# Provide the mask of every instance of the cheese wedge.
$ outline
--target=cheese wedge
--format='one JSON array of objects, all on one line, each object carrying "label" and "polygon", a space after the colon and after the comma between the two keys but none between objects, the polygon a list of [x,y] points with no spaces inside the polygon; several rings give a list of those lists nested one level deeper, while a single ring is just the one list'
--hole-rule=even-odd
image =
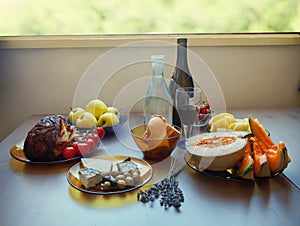
[{"label": "cheese wedge", "polygon": [[[81,162],[84,167],[87,168],[92,168],[100,171],[101,173],[102,174],[109,173],[113,166],[112,171],[116,171],[118,170],[117,165],[120,161],[118,160],[105,159],[93,158],[81,158]],[[140,172],[140,176],[143,178],[151,170],[149,166],[143,165],[139,163],[135,162],[136,166],[137,165]]]}]

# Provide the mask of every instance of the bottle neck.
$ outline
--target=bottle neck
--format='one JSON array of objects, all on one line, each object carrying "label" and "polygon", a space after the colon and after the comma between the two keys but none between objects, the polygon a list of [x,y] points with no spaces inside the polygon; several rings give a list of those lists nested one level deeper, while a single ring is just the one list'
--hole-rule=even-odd
[{"label": "bottle neck", "polygon": [[161,90],[165,88],[166,84],[165,85],[164,72],[164,65],[163,63],[159,63],[155,62],[157,63],[152,63],[152,80],[151,85],[153,90],[156,90],[156,92],[160,92]]},{"label": "bottle neck", "polygon": [[164,63],[162,61],[154,60],[152,62],[152,76],[154,80],[154,77],[164,77]]},{"label": "bottle neck", "polygon": [[152,95],[152,94],[163,98],[166,99],[170,99],[171,97],[168,87],[164,78],[164,59],[165,59],[164,55],[153,55],[152,57],[151,55],[152,65],[152,80],[147,93],[148,95]]},{"label": "bottle neck", "polygon": [[180,69],[189,74],[189,71],[187,61],[187,43],[185,42],[181,42],[183,43],[178,43],[177,50],[177,57],[176,66],[179,70]]}]

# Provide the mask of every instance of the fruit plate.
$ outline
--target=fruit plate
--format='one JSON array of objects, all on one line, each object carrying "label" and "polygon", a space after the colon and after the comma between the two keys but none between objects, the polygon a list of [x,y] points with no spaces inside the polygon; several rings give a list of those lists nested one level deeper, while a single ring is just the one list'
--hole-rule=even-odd
[{"label": "fruit plate", "polygon": [[[87,189],[83,186],[79,178],[79,174],[78,173],[81,168],[83,168],[83,166],[81,162],[77,163],[71,167],[68,171],[66,176],[67,178],[68,183],[74,188],[82,192],[91,194],[102,195],[118,194],[128,192],[137,189],[141,187],[150,181],[153,175],[153,170],[150,164],[147,162],[141,159],[133,157],[130,157],[130,161],[137,164],[138,165],[142,166],[146,172],[142,177],[140,183],[132,187],[126,187],[125,189],[119,190],[115,190],[107,191],[101,190],[99,186],[97,186]],[[128,158],[128,156],[114,155],[110,155],[105,156],[97,156],[92,158],[106,160],[123,161]]]},{"label": "fruit plate", "polygon": [[[36,164],[53,164],[66,163],[74,161],[79,159],[83,156],[79,156],[79,155],[69,159],[63,159],[52,161],[43,162],[41,161],[32,161],[30,160],[25,156],[23,148],[24,146],[25,139],[18,142],[11,148],[10,153],[13,158],[19,161],[27,163]],[[90,151],[89,153],[90,153],[96,149],[97,147],[96,148]]]},{"label": "fruit plate", "polygon": [[196,163],[187,157],[186,153],[184,157],[185,161],[190,168],[201,174],[209,176],[215,178],[224,180],[228,180],[246,182],[260,181],[263,180],[273,178],[281,174],[282,172],[282,171],[277,173],[270,177],[264,177],[252,179],[247,179],[235,176],[233,171],[232,169],[228,169],[224,171],[219,171],[203,170],[199,170],[199,169]]}]

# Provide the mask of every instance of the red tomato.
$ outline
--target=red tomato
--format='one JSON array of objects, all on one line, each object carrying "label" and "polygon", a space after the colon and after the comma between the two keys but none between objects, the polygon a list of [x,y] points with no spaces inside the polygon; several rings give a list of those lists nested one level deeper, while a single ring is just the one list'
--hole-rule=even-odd
[{"label": "red tomato", "polygon": [[97,127],[96,130],[97,133],[100,139],[101,139],[105,136],[105,132],[104,128],[100,127]]},{"label": "red tomato", "polygon": [[77,155],[81,155],[81,152],[80,154],[78,146],[79,142],[77,141],[73,142],[71,145],[75,150]]},{"label": "red tomato", "polygon": [[69,147],[64,148],[62,154],[65,159],[70,159],[75,157],[76,155],[76,151],[74,147],[71,146]]},{"label": "red tomato", "polygon": [[81,142],[77,144],[78,148],[79,155],[83,156],[89,152],[90,151],[89,146],[88,144],[84,142]]},{"label": "red tomato", "polygon": [[95,146],[97,146],[100,140],[99,136],[95,133],[91,134],[93,133],[91,133],[87,135],[87,137],[93,140],[95,144]]},{"label": "red tomato", "polygon": [[89,138],[86,140],[87,145],[88,143],[89,149],[90,150],[91,150],[95,148],[96,146],[96,145],[93,139]]}]

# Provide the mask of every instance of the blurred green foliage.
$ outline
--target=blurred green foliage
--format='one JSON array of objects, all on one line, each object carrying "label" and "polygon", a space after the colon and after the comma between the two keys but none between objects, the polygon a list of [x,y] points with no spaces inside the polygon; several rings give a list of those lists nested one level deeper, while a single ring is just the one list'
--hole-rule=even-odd
[{"label": "blurred green foliage", "polygon": [[58,35],[81,34],[129,34],[152,33],[217,33],[260,32],[300,32],[300,0],[294,0],[183,0],[110,0],[112,1],[103,0],[0,0],[0,36],[13,35]]}]

